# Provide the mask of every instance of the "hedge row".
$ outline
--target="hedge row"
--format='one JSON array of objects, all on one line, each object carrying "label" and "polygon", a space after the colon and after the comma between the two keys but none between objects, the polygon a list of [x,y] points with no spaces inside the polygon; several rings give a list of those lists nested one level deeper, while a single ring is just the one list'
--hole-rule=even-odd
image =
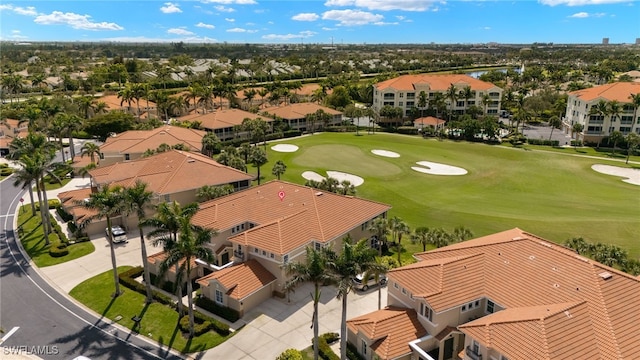
[{"label": "hedge row", "polygon": [[0,176],[8,176],[10,175],[15,171],[11,168],[5,167],[5,168],[0,169]]},{"label": "hedge row", "polygon": [[[59,200],[55,199],[50,199],[52,200],[48,200],[48,203],[49,209],[56,209],[61,206],[61,204]],[[39,211],[40,209],[40,203],[36,201],[35,206],[36,210]]]},{"label": "hedge row", "polygon": [[56,211],[61,218],[64,222],[69,222],[69,221],[73,220],[73,215],[69,214],[62,206],[58,206],[56,209]]},{"label": "hedge row", "polygon": [[538,139],[534,139],[528,138],[527,141],[529,144],[534,145],[554,146],[555,147],[559,146],[559,142],[558,140]]},{"label": "hedge row", "polygon": [[[146,295],[146,286],[135,280],[135,279],[144,273],[143,267],[137,266],[119,274],[119,282],[128,288],[144,295]],[[197,311],[193,313],[196,320],[199,324],[209,323],[209,327],[205,332],[211,329],[215,330],[220,335],[225,336],[229,334],[230,332],[229,326],[215,319],[210,318]],[[156,301],[165,305],[175,308],[175,303],[173,299],[155,290],[152,290],[153,298]],[[188,330],[188,319],[187,321],[187,332]]]},{"label": "hedge row", "polygon": [[[324,334],[320,336],[319,335],[318,344],[319,357],[325,360],[340,360],[340,357],[333,352],[327,341],[327,336],[325,336],[329,334]],[[312,339],[312,343],[313,345],[313,341]]]},{"label": "hedge row", "polygon": [[235,310],[228,307],[219,305],[214,301],[208,298],[201,296],[196,299],[196,305],[231,322],[236,322],[240,318],[239,313]]},{"label": "hedge row", "polygon": [[[199,336],[208,332],[213,329],[213,324],[209,321],[200,321],[200,319],[194,316],[194,336]],[[185,315],[180,319],[179,323],[179,327],[181,331],[186,333],[189,332],[189,316]]]},{"label": "hedge row", "polygon": [[50,257],[62,257],[68,255],[69,251],[67,247],[67,244],[61,241],[57,233],[51,233],[48,237],[50,243],[49,252]]}]

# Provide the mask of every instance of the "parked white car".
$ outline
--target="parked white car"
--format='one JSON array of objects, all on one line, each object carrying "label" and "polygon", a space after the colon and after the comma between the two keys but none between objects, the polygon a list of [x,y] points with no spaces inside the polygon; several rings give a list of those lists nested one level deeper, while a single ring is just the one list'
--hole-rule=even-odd
[{"label": "parked white car", "polygon": [[[118,243],[127,242],[127,236],[125,230],[121,227],[116,225],[111,227],[113,238],[113,243]],[[109,237],[109,229],[107,228],[106,227],[105,232],[108,239]]]},{"label": "parked white car", "polygon": [[386,275],[383,274],[378,277],[378,281],[377,283],[374,275],[370,275],[368,279],[365,283],[364,280],[364,272],[356,276],[353,280],[353,284],[355,289],[365,291],[369,289],[370,287],[378,285],[379,286],[384,286],[387,281]]}]

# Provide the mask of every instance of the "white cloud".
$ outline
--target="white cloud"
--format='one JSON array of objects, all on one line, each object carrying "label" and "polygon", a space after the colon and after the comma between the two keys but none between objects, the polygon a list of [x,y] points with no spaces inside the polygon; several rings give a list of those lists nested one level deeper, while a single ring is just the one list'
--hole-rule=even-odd
[{"label": "white cloud", "polygon": [[34,16],[38,15],[35,9],[36,8],[32,6],[24,7],[17,7],[10,4],[0,4],[0,11],[12,11],[16,13],[16,14],[28,16]]},{"label": "white cloud", "polygon": [[393,1],[385,0],[327,0],[324,5],[327,6],[343,7],[348,6],[353,6],[363,8],[370,10],[390,11],[391,10],[414,11],[426,11],[437,1],[431,0],[397,0]]},{"label": "white cloud", "polygon": [[292,18],[292,20],[301,21],[316,21],[319,17],[320,16],[314,13],[299,13],[301,14],[294,15]]},{"label": "white cloud", "polygon": [[224,5],[218,5],[214,7],[217,11],[221,12],[225,12],[230,13],[237,11],[236,10],[232,8],[223,6]]},{"label": "white cloud", "polygon": [[225,18],[225,21],[229,22],[233,22],[231,23],[235,22],[235,19],[233,18]]},{"label": "white cloud", "polygon": [[167,33],[172,34],[185,36],[194,35],[194,33],[183,28],[171,28],[167,30]]},{"label": "white cloud", "polygon": [[605,13],[594,13],[590,14],[586,12],[578,12],[567,17],[572,18],[579,18],[598,17],[602,17],[606,15]]},{"label": "white cloud", "polygon": [[173,13],[182,13],[182,11],[177,4],[171,3],[172,2],[168,2],[163,5],[166,5],[162,7],[161,6],[160,11],[166,14]]},{"label": "white cloud", "polygon": [[628,2],[632,2],[632,0],[538,0],[541,4],[545,5],[554,6],[560,5],[573,6],[597,5]]},{"label": "white cloud", "polygon": [[321,29],[325,31],[335,31],[339,29],[336,28],[322,27]]},{"label": "white cloud", "polygon": [[350,26],[365,25],[373,23],[378,23],[382,21],[384,17],[382,15],[365,12],[357,10],[331,10],[323,13],[322,19],[327,20],[331,20],[338,21],[340,26]]},{"label": "white cloud", "polygon": [[53,11],[50,15],[41,14],[34,19],[34,22],[41,25],[68,25],[75,29],[88,30],[121,30],[125,29],[116,23],[102,22],[93,22],[90,15],[83,15],[72,13],[65,13],[58,11]]},{"label": "white cloud", "polygon": [[258,31],[256,30],[252,30],[241,28],[232,28],[225,31],[228,31],[226,32],[239,33],[255,33]]},{"label": "white cloud", "polygon": [[196,24],[195,26],[200,28],[215,29],[215,26],[211,24],[208,24],[200,22],[201,23]]},{"label": "white cloud", "polygon": [[491,30],[491,27],[487,26],[480,28],[483,30]]},{"label": "white cloud", "polygon": [[317,34],[316,33],[312,31],[303,31],[297,34],[270,34],[262,36],[263,39],[268,40],[286,41],[288,40],[299,39],[308,38],[313,36]]},{"label": "white cloud", "polygon": [[141,36],[139,37],[119,37],[105,38],[101,40],[106,41],[114,42],[131,43],[167,43],[181,41],[189,43],[211,43],[218,42],[218,40],[212,38],[204,37],[197,37],[175,38],[150,38]]}]

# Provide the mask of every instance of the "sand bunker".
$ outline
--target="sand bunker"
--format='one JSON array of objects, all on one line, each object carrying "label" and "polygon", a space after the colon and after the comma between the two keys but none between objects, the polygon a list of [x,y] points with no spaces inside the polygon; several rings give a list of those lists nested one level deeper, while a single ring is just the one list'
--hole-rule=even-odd
[{"label": "sand bunker", "polygon": [[352,185],[356,187],[361,185],[364,183],[364,179],[358,176],[346,173],[334,171],[327,171],[327,175],[331,178],[333,178],[341,182],[345,180],[349,181]]},{"label": "sand bunker", "polygon": [[629,183],[635,185],[640,185],[640,170],[637,169],[625,168],[615,166],[596,164],[591,167],[594,171],[605,174],[610,175],[617,176],[625,178],[623,182]]},{"label": "sand bunker", "polygon": [[277,152],[281,152],[288,153],[297,151],[299,149],[298,146],[290,144],[278,144],[271,147],[272,150]]},{"label": "sand bunker", "polygon": [[394,158],[399,158],[400,156],[400,154],[390,151],[385,150],[381,150],[373,149],[375,150],[371,150],[371,151],[373,154],[385,157]]},{"label": "sand bunker", "polygon": [[423,173],[435,175],[454,175],[454,176],[467,174],[467,170],[458,167],[437,163],[425,161],[421,161],[416,163],[422,167],[411,167],[412,170],[417,171]]},{"label": "sand bunker", "polygon": [[[346,180],[350,182],[354,186],[359,186],[364,183],[364,179],[358,176],[346,173],[334,171],[327,171],[328,177],[335,179],[339,182]],[[302,173],[302,177],[307,180],[311,180],[319,182],[324,181],[325,177],[315,172],[311,171],[306,171]]]}]

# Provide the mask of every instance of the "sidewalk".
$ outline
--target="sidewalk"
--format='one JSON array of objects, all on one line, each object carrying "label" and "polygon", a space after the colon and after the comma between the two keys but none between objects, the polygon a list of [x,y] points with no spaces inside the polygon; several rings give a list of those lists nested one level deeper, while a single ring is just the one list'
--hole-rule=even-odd
[{"label": "sidewalk", "polygon": [[[311,346],[312,333],[311,320],[314,307],[309,294],[313,291],[313,284],[304,284],[289,296],[291,301],[273,297],[249,312],[232,327],[240,329],[235,335],[216,347],[194,356],[205,360],[210,359],[255,360],[274,359],[286,349],[293,348],[300,350]],[[52,266],[37,269],[51,285],[58,288],[60,292],[67,294],[76,286],[85,280],[111,269],[111,262],[109,245],[105,237],[99,234],[90,238],[95,247],[95,252],[72,261]],[[323,287],[319,308],[320,334],[328,332],[340,333],[341,301],[335,298],[336,291],[334,287]],[[349,294],[348,319],[377,310],[377,287],[365,293],[357,292]],[[139,238],[132,233],[127,243],[116,244],[116,254],[118,265],[126,265],[137,266],[142,264]],[[60,192],[77,189],[88,186],[88,179],[72,179],[67,185],[60,189],[48,191],[46,196],[54,200]],[[145,239],[149,256],[163,250],[159,247],[153,247],[150,241]],[[387,291],[385,286],[382,290],[382,307],[386,306]],[[338,355],[340,350],[338,342],[331,346]],[[67,225],[61,224],[65,231]]]}]

